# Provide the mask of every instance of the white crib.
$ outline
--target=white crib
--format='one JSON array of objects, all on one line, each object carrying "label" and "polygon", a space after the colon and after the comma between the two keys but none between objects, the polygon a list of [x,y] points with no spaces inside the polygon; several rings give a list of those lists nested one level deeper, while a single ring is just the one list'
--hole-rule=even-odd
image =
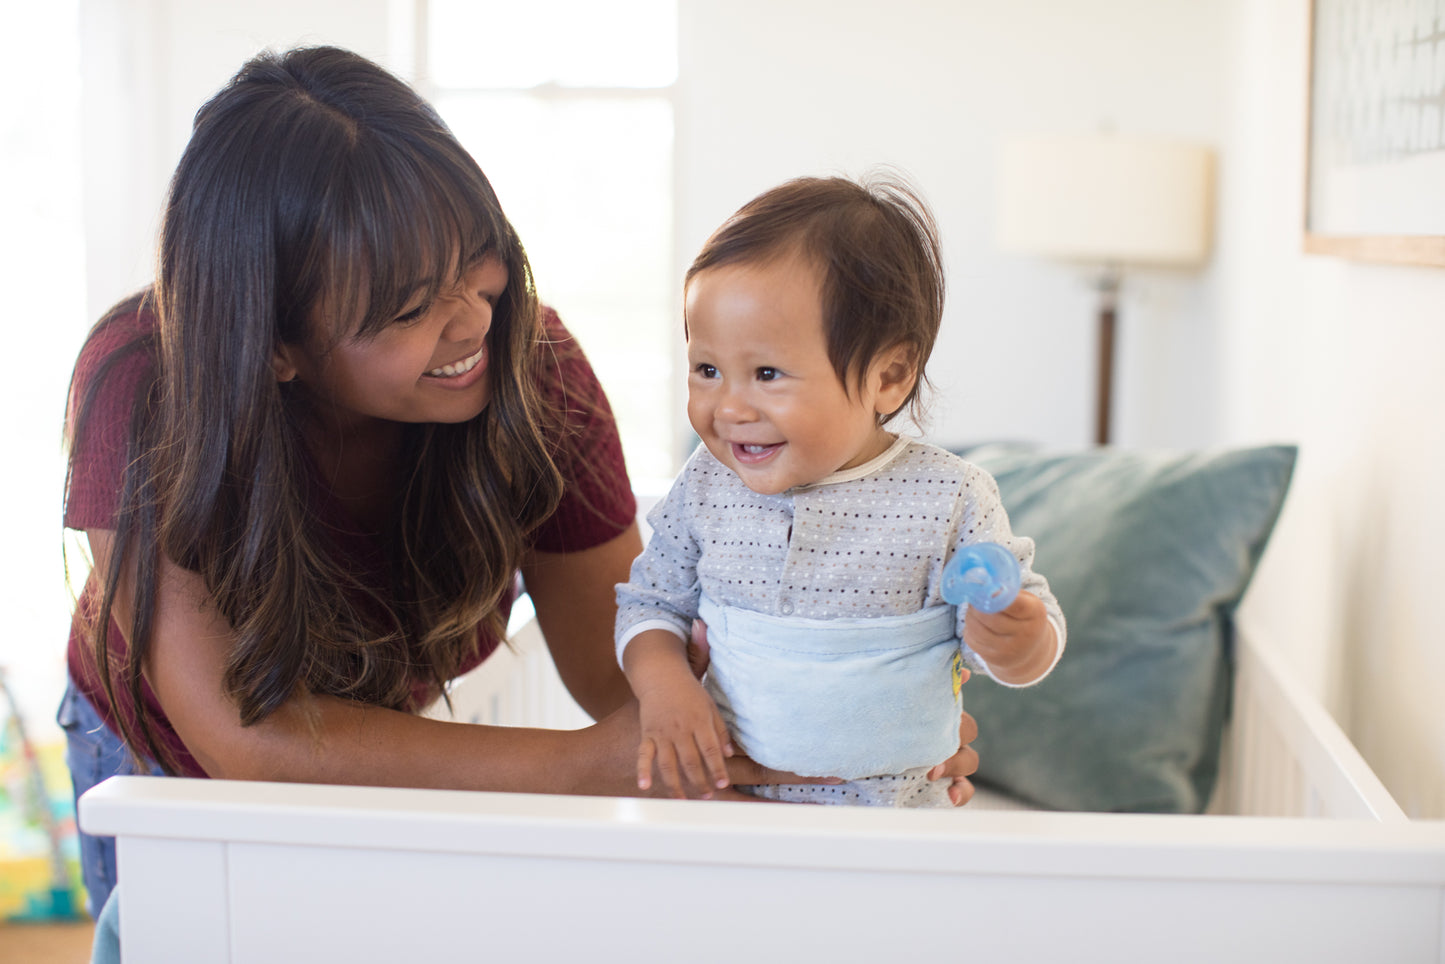
[{"label": "white crib", "polygon": [[[120,777],[94,788],[81,802],[81,823],[88,832],[117,835],[122,877],[121,921],[127,962],[436,961],[486,958],[506,961],[872,960],[919,955],[987,961],[1174,961],[1445,962],[1445,822],[1410,822],[1328,715],[1245,633],[1241,633],[1236,708],[1220,790],[1210,816],[1106,815],[995,809],[985,799],[958,811],[896,812],[865,809],[453,792]],[[586,720],[560,689],[533,622],[517,634],[515,652],[500,654],[462,682],[452,695],[462,718],[482,722],[579,725]]]}]

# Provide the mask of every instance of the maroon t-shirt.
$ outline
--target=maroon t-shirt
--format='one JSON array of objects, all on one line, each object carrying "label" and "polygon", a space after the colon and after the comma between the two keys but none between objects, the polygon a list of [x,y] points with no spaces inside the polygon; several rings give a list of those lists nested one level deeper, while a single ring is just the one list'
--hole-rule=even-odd
[{"label": "maroon t-shirt", "polygon": [[[568,483],[558,510],[531,535],[531,546],[543,552],[573,552],[597,546],[621,534],[637,514],[616,428],[601,385],[580,349],[563,357],[556,380],[548,378],[544,389],[553,404],[570,413],[567,428],[554,454]],[[92,334],[79,356],[72,385],[73,406],[98,378],[102,379],[82,437],[75,442],[64,524],[71,529],[114,529],[126,457],[127,439],[139,389],[150,382],[155,359],[146,350],[126,351],[138,337],[155,330],[156,319],[149,311],[119,315]],[[135,721],[135,707],[119,692],[120,707],[112,707],[87,653],[89,646],[77,623],[71,629],[67,661],[72,680],[117,734],[116,711]],[[207,775],[180,740],[148,684],[143,684],[142,710],[161,744],[172,752],[182,775],[202,777]],[[385,555],[381,541],[355,534],[355,526],[345,526],[348,557],[374,561],[364,569],[386,572]],[[543,309],[547,337],[555,343],[572,338],[552,309]],[[334,518],[341,510],[318,481],[311,488],[325,504],[312,506],[317,517]],[[495,650],[500,642],[483,628],[478,656],[462,668],[472,669]],[[80,607],[94,603],[97,590],[92,579],[82,592]],[[113,622],[110,633],[112,649],[124,653],[125,641]],[[418,693],[425,692],[430,682],[419,676],[415,684]]]}]

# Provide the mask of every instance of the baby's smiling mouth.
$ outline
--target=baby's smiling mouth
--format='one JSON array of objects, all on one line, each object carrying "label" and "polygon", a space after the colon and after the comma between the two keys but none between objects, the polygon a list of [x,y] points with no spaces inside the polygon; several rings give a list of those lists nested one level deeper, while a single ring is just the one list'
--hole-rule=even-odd
[{"label": "baby's smiling mouth", "polygon": [[425,374],[430,377],[442,378],[457,377],[470,371],[486,357],[487,351],[485,341],[476,353],[458,362],[430,370]]},{"label": "baby's smiling mouth", "polygon": [[748,463],[760,462],[765,460],[784,444],[780,442],[766,444],[744,443],[732,443],[733,453],[739,462]]}]

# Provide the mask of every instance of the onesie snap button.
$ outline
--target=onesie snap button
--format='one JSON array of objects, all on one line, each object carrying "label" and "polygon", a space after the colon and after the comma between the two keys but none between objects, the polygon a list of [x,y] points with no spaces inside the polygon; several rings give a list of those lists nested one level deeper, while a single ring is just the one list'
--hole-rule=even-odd
[{"label": "onesie snap button", "polygon": [[793,614],[795,609],[793,602],[790,600],[786,599],[781,602],[779,609],[782,615],[789,616]]}]

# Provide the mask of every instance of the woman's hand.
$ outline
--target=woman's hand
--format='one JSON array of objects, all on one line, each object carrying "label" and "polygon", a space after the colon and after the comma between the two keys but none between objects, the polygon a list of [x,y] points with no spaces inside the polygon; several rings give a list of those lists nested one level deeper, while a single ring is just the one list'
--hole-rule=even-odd
[{"label": "woman's hand", "polygon": [[975,789],[969,777],[978,770],[979,756],[969,745],[978,736],[978,727],[972,716],[965,711],[962,715],[960,725],[960,749],[950,758],[931,769],[927,775],[929,780],[949,779],[948,797],[955,807],[965,805],[974,795]]}]

